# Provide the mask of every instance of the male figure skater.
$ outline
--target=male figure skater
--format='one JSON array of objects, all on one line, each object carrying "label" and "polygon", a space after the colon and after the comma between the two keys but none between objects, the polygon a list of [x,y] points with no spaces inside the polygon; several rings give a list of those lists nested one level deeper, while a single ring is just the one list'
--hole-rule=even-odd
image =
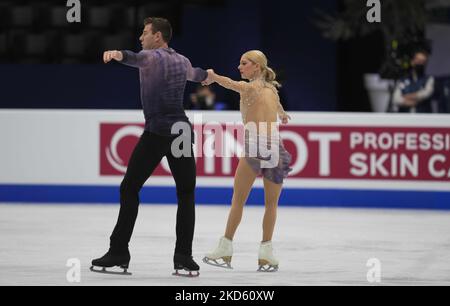
[{"label": "male figure skater", "polygon": [[[128,246],[133,230],[138,211],[140,189],[158,165],[163,157],[166,156],[176,184],[178,203],[176,226],[176,243],[173,261],[175,271],[174,275],[191,276],[199,276],[199,267],[192,258],[192,245],[195,222],[194,192],[196,181],[196,167],[192,147],[190,147],[190,155],[176,158],[171,150],[172,141],[179,136],[171,133],[172,126],[178,122],[186,122],[191,126],[183,108],[183,97],[186,81],[202,82],[207,80],[208,76],[207,71],[197,68],[193,68],[189,60],[168,47],[172,34],[172,29],[168,20],[161,18],[146,18],[144,22],[144,28],[140,39],[143,50],[138,53],[127,51],[104,51],[103,59],[105,63],[115,60],[123,64],[139,68],[140,76],[142,105],[145,117],[145,130],[131,156],[125,176],[120,187],[120,210],[118,220],[110,239],[110,249],[103,257],[93,260],[91,270],[95,272],[113,273],[104,268],[118,266],[125,270],[122,274],[127,274],[130,258]],[[178,270],[185,270],[190,274],[180,274]],[[94,267],[102,267],[102,270],[95,270]]]}]

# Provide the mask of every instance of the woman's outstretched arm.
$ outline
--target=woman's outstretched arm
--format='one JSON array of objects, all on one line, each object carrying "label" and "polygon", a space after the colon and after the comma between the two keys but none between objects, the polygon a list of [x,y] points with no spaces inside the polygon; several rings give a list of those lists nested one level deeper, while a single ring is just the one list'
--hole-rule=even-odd
[{"label": "woman's outstretched arm", "polygon": [[222,76],[215,73],[214,70],[210,69],[208,70],[207,70],[209,78],[211,82],[215,82],[224,87],[231,90],[241,93],[247,90],[250,86],[248,82],[242,81],[235,81],[227,77]]}]

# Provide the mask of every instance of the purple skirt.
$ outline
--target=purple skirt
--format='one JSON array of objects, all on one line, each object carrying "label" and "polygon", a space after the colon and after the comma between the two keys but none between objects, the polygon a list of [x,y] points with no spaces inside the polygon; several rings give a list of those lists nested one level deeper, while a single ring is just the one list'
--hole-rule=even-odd
[{"label": "purple skirt", "polygon": [[[292,160],[292,156],[284,147],[281,140],[279,143],[278,162],[271,166],[267,166],[267,158],[262,158],[258,151],[257,157],[249,157],[247,153],[245,156],[245,159],[257,175],[261,175],[265,178],[277,184],[282,184],[284,179],[288,176],[289,172],[293,169],[289,167]],[[246,140],[246,145],[248,148],[248,137]]]}]

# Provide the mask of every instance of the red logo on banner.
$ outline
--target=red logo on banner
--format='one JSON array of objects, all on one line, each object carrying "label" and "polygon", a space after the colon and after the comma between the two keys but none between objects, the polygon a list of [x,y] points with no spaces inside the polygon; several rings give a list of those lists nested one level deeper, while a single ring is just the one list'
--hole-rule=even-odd
[{"label": "red logo on banner", "polygon": [[126,171],[129,159],[134,148],[144,130],[143,125],[109,124],[100,124],[100,175],[123,175]]}]

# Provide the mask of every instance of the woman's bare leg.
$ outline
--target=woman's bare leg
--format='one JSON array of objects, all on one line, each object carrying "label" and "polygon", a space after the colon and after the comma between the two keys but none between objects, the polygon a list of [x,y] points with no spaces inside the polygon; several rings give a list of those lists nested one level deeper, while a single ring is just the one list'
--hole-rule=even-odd
[{"label": "woman's bare leg", "polygon": [[246,202],[251,189],[257,175],[256,174],[244,158],[241,158],[238,165],[235,176],[233,193],[231,209],[230,210],[226,228],[225,235],[226,238],[232,240],[239,224],[240,224],[242,218],[243,208]]},{"label": "woman's bare leg", "polygon": [[265,204],[265,212],[263,220],[263,237],[262,242],[271,241],[273,234],[277,216],[278,203],[282,188],[282,184],[277,184],[265,178],[264,179]]}]

